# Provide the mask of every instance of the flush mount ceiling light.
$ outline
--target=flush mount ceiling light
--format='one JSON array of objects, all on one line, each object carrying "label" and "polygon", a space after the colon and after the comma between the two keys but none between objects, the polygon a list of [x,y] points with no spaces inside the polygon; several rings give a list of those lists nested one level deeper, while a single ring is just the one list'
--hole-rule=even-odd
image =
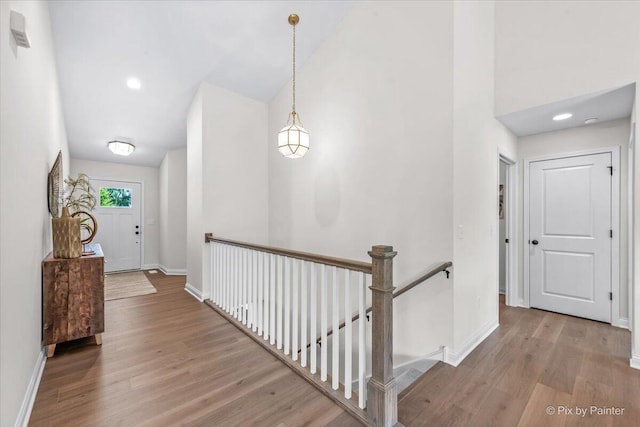
[{"label": "flush mount ceiling light", "polygon": [[278,133],[278,149],[283,156],[293,159],[303,157],[309,149],[309,133],[304,128],[296,111],[295,101],[296,91],[296,85],[295,50],[296,46],[295,41],[295,28],[299,21],[299,16],[295,14],[291,14],[288,18],[288,22],[293,28],[293,62],[292,97],[292,111],[289,116],[286,126]]},{"label": "flush mount ceiling light", "polygon": [[141,87],[141,82],[138,78],[134,77],[129,77],[131,78],[128,78],[126,83],[128,88],[132,89],[133,90],[139,90]]},{"label": "flush mount ceiling light", "polygon": [[572,117],[572,113],[562,113],[553,117],[553,120],[556,121],[560,121],[568,119]]},{"label": "flush mount ceiling light", "polygon": [[128,142],[114,140],[109,142],[108,145],[109,150],[116,155],[127,156],[135,151],[135,146]]}]

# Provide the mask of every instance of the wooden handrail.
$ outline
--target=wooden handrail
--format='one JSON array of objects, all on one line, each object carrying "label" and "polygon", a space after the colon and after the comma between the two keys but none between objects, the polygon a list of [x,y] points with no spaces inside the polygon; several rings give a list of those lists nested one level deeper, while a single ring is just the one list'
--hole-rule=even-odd
[{"label": "wooden handrail", "polygon": [[205,233],[205,243],[215,242],[229,245],[251,249],[272,254],[284,256],[321,264],[343,268],[354,271],[364,272],[365,273],[372,274],[372,263],[358,261],[327,256],[286,249],[237,241],[219,238],[215,238],[212,233]]},{"label": "wooden handrail", "polygon": [[448,279],[449,273],[447,269],[453,265],[453,263],[449,261],[440,264],[431,270],[397,291],[393,295],[393,299],[405,293],[414,288],[414,287],[441,272],[445,271]]},{"label": "wooden handrail", "polygon": [[[447,279],[449,276],[449,272],[447,269],[453,265],[452,262],[445,262],[438,265],[407,285],[402,288],[396,292],[393,293],[393,299],[405,293],[414,288],[414,287],[430,278],[443,271],[447,273]],[[352,318],[352,323],[359,319],[359,314],[355,314]],[[339,330],[345,327],[346,323],[344,320],[339,324]],[[333,335],[333,329],[329,329],[327,332],[327,336]],[[368,307],[365,312],[365,314],[369,314],[372,310],[372,307]],[[321,339],[319,336],[316,341],[316,344],[320,343]],[[307,344],[307,348],[310,348],[311,343]],[[301,352],[302,348],[298,351]]]}]

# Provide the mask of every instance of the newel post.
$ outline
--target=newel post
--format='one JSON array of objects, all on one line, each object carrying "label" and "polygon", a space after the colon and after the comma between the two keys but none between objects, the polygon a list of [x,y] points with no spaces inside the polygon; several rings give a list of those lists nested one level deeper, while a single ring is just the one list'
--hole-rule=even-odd
[{"label": "newel post", "polygon": [[372,318],[372,375],[367,385],[367,411],[370,424],[377,427],[385,427],[402,426],[397,419],[397,389],[395,379],[393,375],[393,289],[393,259],[397,254],[391,246],[375,245],[369,253],[372,259]]}]

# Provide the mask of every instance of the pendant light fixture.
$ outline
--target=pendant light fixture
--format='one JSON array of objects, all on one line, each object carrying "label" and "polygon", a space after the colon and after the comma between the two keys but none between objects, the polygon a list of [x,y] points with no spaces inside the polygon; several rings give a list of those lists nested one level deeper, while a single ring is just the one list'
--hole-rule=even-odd
[{"label": "pendant light fixture", "polygon": [[293,28],[293,68],[292,91],[292,111],[289,116],[286,126],[278,133],[278,149],[283,156],[293,159],[303,157],[309,149],[309,134],[304,128],[297,112],[295,103],[296,89],[296,79],[295,54],[296,46],[295,42],[296,38],[296,26],[299,22],[299,16],[295,14],[291,14],[288,18],[288,22]]}]

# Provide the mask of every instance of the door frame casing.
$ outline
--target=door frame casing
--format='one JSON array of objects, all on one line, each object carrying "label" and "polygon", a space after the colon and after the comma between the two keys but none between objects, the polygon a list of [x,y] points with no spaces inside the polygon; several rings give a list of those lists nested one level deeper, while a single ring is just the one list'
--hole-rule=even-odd
[{"label": "door frame casing", "polygon": [[[518,306],[518,281],[519,263],[518,261],[519,235],[517,226],[519,214],[518,209],[519,205],[518,200],[518,177],[519,169],[516,157],[499,147],[497,166],[498,164],[497,184],[496,188],[499,188],[500,182],[500,162],[508,164],[506,177],[507,191],[505,195],[506,201],[506,212],[507,218],[506,231],[506,235],[510,243],[506,246],[505,265],[506,272],[505,277],[505,304],[509,306]],[[498,273],[500,268],[499,261],[499,248],[501,243],[498,231],[497,235],[498,267]],[[496,230],[499,230],[499,216],[496,212]],[[497,196],[496,207],[499,207],[499,196]]]},{"label": "door frame casing", "polygon": [[611,290],[612,294],[611,307],[611,325],[619,327],[626,327],[621,324],[620,317],[620,209],[621,202],[620,195],[620,146],[615,146],[584,150],[540,156],[524,159],[523,208],[524,212],[523,227],[523,239],[522,243],[524,267],[524,293],[523,298],[525,307],[530,308],[530,264],[529,255],[530,225],[529,208],[530,164],[534,162],[599,154],[610,153],[614,173],[611,183],[611,227],[613,234],[611,241]]},{"label": "door frame casing", "polygon": [[140,184],[140,205],[140,230],[141,234],[140,241],[140,266],[139,270],[144,270],[145,262],[145,258],[144,257],[145,253],[144,249],[145,229],[145,196],[144,181],[132,179],[120,179],[108,178],[93,176],[89,176],[90,181],[92,180],[107,181],[127,183],[133,183]]}]

